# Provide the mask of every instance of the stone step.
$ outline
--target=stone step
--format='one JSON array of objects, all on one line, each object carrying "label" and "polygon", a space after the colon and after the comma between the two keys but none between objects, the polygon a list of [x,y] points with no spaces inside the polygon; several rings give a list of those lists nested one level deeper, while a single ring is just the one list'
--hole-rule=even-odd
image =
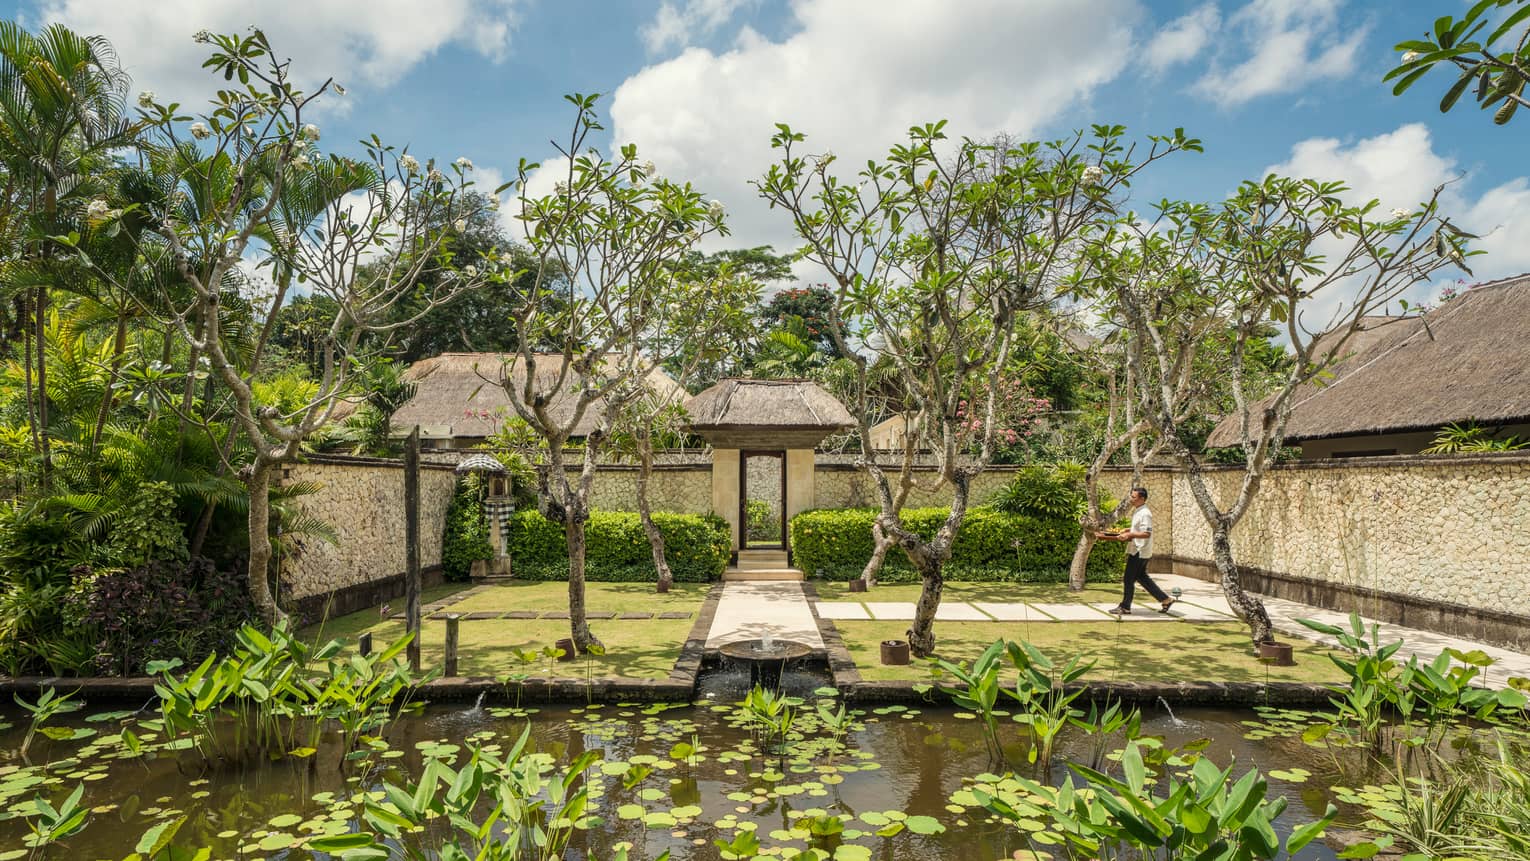
[{"label": "stone step", "polygon": [[724,571],[723,578],[724,582],[758,581],[804,581],[804,572],[798,569],[781,566],[772,568],[758,568],[744,569],[730,567]]}]

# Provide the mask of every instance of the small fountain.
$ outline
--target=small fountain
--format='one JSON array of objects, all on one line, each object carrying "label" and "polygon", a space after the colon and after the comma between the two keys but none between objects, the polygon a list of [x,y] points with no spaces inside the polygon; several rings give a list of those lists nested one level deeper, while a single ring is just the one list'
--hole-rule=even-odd
[{"label": "small fountain", "polygon": [[811,648],[803,643],[776,639],[768,633],[757,639],[737,641],[721,645],[717,651],[731,664],[749,667],[750,686],[758,685],[768,689],[779,689],[783,670],[789,662],[801,660],[811,654]]},{"label": "small fountain", "polygon": [[1177,717],[1167,701],[1164,697],[1160,696],[1157,702],[1162,705],[1168,716],[1172,725],[1177,728],[1181,728],[1187,726],[1187,722]]}]

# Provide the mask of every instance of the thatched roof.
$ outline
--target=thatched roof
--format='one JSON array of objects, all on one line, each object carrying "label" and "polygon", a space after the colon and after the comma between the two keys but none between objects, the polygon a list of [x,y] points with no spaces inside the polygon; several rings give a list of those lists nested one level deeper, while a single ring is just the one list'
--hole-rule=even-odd
[{"label": "thatched roof", "polygon": [[[447,353],[413,363],[403,374],[403,378],[416,384],[415,395],[394,413],[390,422],[395,433],[406,433],[417,423],[424,438],[483,438],[496,432],[505,417],[517,415],[503,384],[507,372],[511,374],[512,388],[519,397],[526,377],[517,353]],[[552,398],[549,409],[556,421],[568,421],[577,403],[573,387],[579,383],[571,370],[565,390]],[[561,364],[562,354],[537,354],[536,359],[537,389],[545,391],[552,387]],[[655,392],[680,398],[684,393],[677,383],[657,368],[649,375],[648,384]],[[572,435],[585,437],[593,428],[601,406],[598,400],[588,407]]]},{"label": "thatched roof", "polygon": [[[1473,287],[1423,316],[1370,328],[1345,345],[1359,347],[1335,367],[1324,385],[1308,384],[1298,391],[1286,434],[1289,442],[1365,434],[1431,431],[1451,422],[1469,419],[1492,425],[1530,421],[1530,340],[1524,335],[1530,328],[1530,278],[1529,274]],[[1207,447],[1232,446],[1240,442],[1237,416],[1226,417],[1207,439]]]},{"label": "thatched roof", "polygon": [[686,405],[691,418],[690,430],[720,448],[811,448],[828,435],[853,428],[855,421],[843,404],[815,383],[804,380],[724,379],[690,399]]}]

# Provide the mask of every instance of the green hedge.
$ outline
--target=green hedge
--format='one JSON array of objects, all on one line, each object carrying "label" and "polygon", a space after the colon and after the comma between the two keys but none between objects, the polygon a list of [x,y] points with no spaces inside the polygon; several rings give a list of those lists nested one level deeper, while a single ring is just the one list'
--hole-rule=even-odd
[{"label": "green hedge", "polygon": [[[586,527],[586,579],[592,581],[617,582],[654,582],[657,578],[650,546],[637,513],[594,511]],[[666,559],[676,582],[707,582],[719,579],[729,560],[730,534],[726,522],[715,516],[655,512],[652,517],[666,541]],[[510,520],[510,550],[515,578],[527,580],[567,580],[566,540],[563,525],[549,521],[533,510],[517,512]]]},{"label": "green hedge", "polygon": [[488,525],[483,515],[477,490],[466,481],[460,481],[446,511],[442,550],[442,563],[445,578],[450,581],[466,581],[470,579],[472,563],[477,560],[490,560],[493,552]]},{"label": "green hedge", "polygon": [[[1040,518],[981,507],[968,510],[944,572],[946,579],[954,581],[1065,582],[1080,528],[1077,522],[1062,518]],[[804,512],[791,519],[790,528],[794,564],[811,576],[844,581],[858,578],[873,550],[871,528],[877,510],[867,509],[823,509]],[[1115,541],[1095,545],[1087,569],[1090,581],[1119,581],[1123,573],[1125,545]],[[932,538],[949,513],[945,508],[904,509],[903,524],[926,538]],[[878,579],[884,582],[915,582],[919,577],[902,550],[891,548]]]}]

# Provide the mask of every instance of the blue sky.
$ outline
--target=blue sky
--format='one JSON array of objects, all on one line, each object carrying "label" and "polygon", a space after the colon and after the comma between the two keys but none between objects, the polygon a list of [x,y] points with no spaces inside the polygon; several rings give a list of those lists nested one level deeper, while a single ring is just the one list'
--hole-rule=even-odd
[{"label": "blue sky", "polygon": [[520,157],[543,161],[572,118],[563,92],[601,92],[611,135],[635,142],[666,176],[690,179],[728,205],[736,244],[791,243],[781,218],[758,204],[746,183],[768,165],[770,125],[783,120],[810,134],[810,144],[859,160],[883,151],[912,123],[948,117],[953,132],[980,137],[1003,131],[1043,139],[1097,122],[1122,123],[1137,135],[1182,127],[1205,142],[1206,153],[1165,162],[1137,187],[1138,202],[1167,195],[1212,200],[1270,169],[1345,181],[1390,207],[1410,207],[1447,179],[1446,206],[1460,225],[1487,232],[1476,275],[1488,279],[1530,270],[1530,170],[1525,161],[1530,116],[1502,128],[1467,103],[1445,116],[1436,109],[1447,78],[1427,78],[1400,99],[1380,79],[1398,58],[1390,46],[1425,29],[1436,15],[1464,13],[1467,2],[1366,2],[1335,0],[571,0],[30,0],[0,5],[30,26],[55,20],[112,39],[137,86],[194,105],[212,89],[192,32],[262,26],[303,77],[332,75],[350,91],[323,112],[324,146],[345,152],[372,131],[423,156],[472,158],[488,182],[508,176]]}]

